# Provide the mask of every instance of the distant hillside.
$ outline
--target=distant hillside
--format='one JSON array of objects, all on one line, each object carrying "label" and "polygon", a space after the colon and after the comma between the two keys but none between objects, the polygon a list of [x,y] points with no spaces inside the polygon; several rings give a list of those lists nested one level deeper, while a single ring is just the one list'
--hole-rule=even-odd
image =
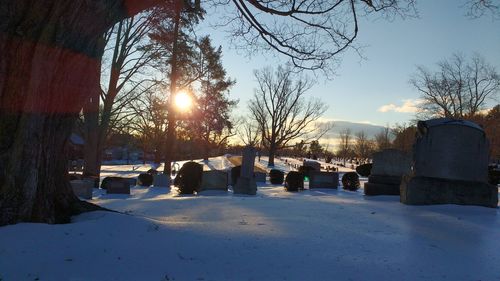
[{"label": "distant hillside", "polygon": [[340,141],[339,136],[340,132],[346,129],[346,128],[350,129],[352,137],[352,141],[354,141],[356,133],[364,131],[368,139],[373,139],[375,135],[381,132],[385,128],[382,126],[374,125],[362,123],[357,123],[345,121],[332,121],[333,125],[332,129],[329,133],[322,137],[320,141],[321,144],[328,147],[328,149],[332,150],[336,150]]},{"label": "distant hillside", "polygon": [[372,138],[381,131],[385,127],[381,126],[362,123],[357,123],[345,121],[332,121],[333,125],[333,128],[325,138],[339,138],[339,133],[347,128],[350,129],[352,136],[359,132],[364,131],[368,138]]}]

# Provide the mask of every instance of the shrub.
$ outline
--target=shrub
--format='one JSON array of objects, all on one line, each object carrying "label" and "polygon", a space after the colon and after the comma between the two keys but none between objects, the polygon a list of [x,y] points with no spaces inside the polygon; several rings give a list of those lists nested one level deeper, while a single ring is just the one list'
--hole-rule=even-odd
[{"label": "shrub", "polygon": [[194,191],[198,191],[200,188],[202,177],[203,169],[203,165],[190,161],[185,163],[181,168],[178,173],[174,182],[174,185],[178,186],[180,194],[193,194]]},{"label": "shrub", "polygon": [[153,183],[153,175],[149,173],[141,173],[138,177],[138,185],[143,186],[151,186]]},{"label": "shrub", "polygon": [[284,172],[280,170],[276,169],[271,169],[269,173],[270,179],[270,183],[273,184],[283,184],[284,178]]},{"label": "shrub", "polygon": [[288,191],[296,191],[303,190],[304,188],[304,177],[302,173],[294,171],[292,171],[287,174],[285,182],[285,189]]},{"label": "shrub", "polygon": [[349,173],[345,173],[342,177],[342,181],[343,189],[347,190],[354,191],[358,190],[360,187],[359,177],[357,173],[355,172],[347,172]]},{"label": "shrub", "polygon": [[236,185],[237,181],[241,174],[241,164],[240,166],[236,166],[231,169],[231,184],[232,186]]},{"label": "shrub", "polygon": [[363,164],[356,167],[356,171],[359,175],[363,177],[367,177],[370,176],[372,167],[372,164],[370,163],[368,164]]}]

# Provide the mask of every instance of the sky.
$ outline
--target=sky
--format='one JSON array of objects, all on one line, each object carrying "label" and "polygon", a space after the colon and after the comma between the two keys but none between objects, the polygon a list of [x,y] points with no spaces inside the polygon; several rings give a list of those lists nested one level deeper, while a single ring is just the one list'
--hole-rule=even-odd
[{"label": "sky", "polygon": [[[479,19],[471,19],[465,16],[465,9],[461,7],[463,0],[442,0],[436,1],[422,0],[417,3],[419,18],[386,20],[376,15],[361,20],[357,44],[364,47],[362,52],[364,59],[353,51],[346,52],[342,57],[342,63],[336,71],[338,75],[331,80],[321,76],[315,78],[317,82],[308,94],[324,101],[329,107],[323,118],[329,120],[340,120],[390,126],[415,119],[415,103],[420,95],[408,82],[419,64],[434,70],[436,63],[458,52],[468,57],[477,52],[500,72],[500,20],[493,20],[491,16],[485,16]],[[239,99],[237,114],[242,115],[246,114],[246,106],[257,84],[253,75],[253,70],[285,63],[286,58],[268,54],[258,54],[249,59],[242,51],[235,50],[230,44],[226,34],[219,29],[209,30],[214,43],[223,47],[223,63],[230,77],[236,80],[236,85],[232,88],[230,96],[234,99]]]}]

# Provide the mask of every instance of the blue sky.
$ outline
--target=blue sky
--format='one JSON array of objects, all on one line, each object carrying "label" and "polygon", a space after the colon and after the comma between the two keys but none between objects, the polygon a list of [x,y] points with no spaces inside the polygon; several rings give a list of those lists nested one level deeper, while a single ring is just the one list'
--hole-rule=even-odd
[{"label": "blue sky", "polygon": [[[323,77],[317,77],[317,82],[307,95],[318,97],[328,104],[329,108],[324,117],[331,120],[342,120],[356,122],[363,122],[382,125],[406,122],[414,118],[411,106],[418,97],[418,93],[407,83],[418,64],[432,68],[439,61],[457,52],[469,56],[476,52],[480,54],[500,72],[500,20],[495,21],[489,16],[473,20],[464,16],[465,11],[460,5],[465,1],[457,0],[442,0],[436,1],[422,0],[417,3],[420,18],[414,19],[397,19],[390,21],[375,17],[361,19],[357,45],[365,46],[362,59],[353,51],[345,53],[342,64],[333,80],[327,80]],[[223,47],[223,62],[230,76],[238,81],[231,91],[231,97],[240,99],[238,114],[244,114],[247,102],[252,95],[256,84],[252,71],[268,65],[275,65],[285,62],[285,58],[272,55],[257,55],[249,59],[242,52],[232,49],[225,34],[216,30],[211,32],[214,43]]]}]

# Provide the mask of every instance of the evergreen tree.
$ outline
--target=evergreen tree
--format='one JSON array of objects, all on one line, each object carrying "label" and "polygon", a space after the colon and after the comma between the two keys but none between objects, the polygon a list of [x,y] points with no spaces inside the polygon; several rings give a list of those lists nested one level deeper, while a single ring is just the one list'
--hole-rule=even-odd
[{"label": "evergreen tree", "polygon": [[237,103],[237,101],[228,99],[228,91],[235,81],[226,77],[226,72],[222,65],[221,57],[222,53],[221,47],[215,48],[212,46],[210,38],[207,36],[201,39],[199,43],[198,66],[202,75],[200,79],[200,89],[193,118],[188,127],[193,131],[193,136],[197,136],[201,141],[204,147],[204,159],[208,159],[210,147],[213,146],[217,147],[226,141],[230,134],[234,124],[230,121],[230,111]]}]

